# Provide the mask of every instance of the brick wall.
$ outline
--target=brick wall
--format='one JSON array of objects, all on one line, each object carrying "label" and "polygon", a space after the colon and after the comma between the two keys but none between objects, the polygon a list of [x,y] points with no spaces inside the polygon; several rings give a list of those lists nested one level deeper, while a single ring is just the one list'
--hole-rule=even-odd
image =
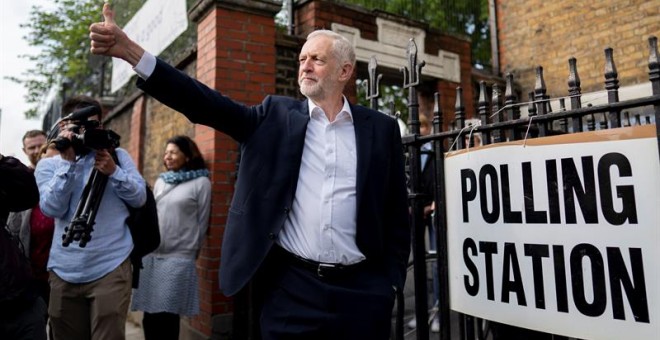
[{"label": "brick wall", "polygon": [[577,64],[583,92],[587,92],[604,89],[604,49],[610,47],[614,49],[614,59],[619,75],[620,85],[624,86],[648,81],[648,69],[646,65],[648,58],[648,45],[647,40],[650,35],[660,35],[660,1],[632,0],[570,1],[514,0],[505,1],[497,0],[498,23],[500,50],[500,57],[502,72],[514,72],[516,81],[522,86],[524,94],[534,89],[534,68],[538,65],[544,66],[544,76],[549,95],[554,97],[568,95],[568,59],[573,56],[577,58]]}]

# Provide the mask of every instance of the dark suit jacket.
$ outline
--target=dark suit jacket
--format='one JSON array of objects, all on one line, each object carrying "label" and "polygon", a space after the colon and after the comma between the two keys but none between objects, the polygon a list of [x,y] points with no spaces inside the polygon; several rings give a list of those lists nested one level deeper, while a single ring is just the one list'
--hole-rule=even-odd
[{"label": "dark suit jacket", "polygon": [[[280,96],[267,96],[260,105],[248,106],[238,103],[159,60],[155,70],[146,81],[138,80],[138,87],[166,105],[184,114],[191,122],[209,126],[227,134],[241,143],[241,158],[234,196],[231,204],[223,241],[220,272],[220,287],[225,294],[231,296],[243,288],[256,272],[274,243],[288,216],[296,190],[307,124],[309,120],[308,102]],[[351,104],[357,144],[357,179],[356,186],[357,220],[356,242],[358,247],[371,263],[382,268],[396,287],[404,287],[405,270],[410,248],[410,235],[402,149],[399,129],[395,120],[384,114]]]}]

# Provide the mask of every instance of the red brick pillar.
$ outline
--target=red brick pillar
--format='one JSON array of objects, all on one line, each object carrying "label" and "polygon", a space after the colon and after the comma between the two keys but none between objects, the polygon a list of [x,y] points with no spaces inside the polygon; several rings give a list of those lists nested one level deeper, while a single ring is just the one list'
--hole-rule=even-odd
[{"label": "red brick pillar", "polygon": [[[274,16],[280,9],[280,5],[271,1],[215,0],[202,0],[190,9],[190,18],[197,23],[198,44],[196,76],[198,80],[232,98],[247,105],[259,104],[267,94],[275,94],[275,29]],[[209,127],[199,125],[195,127],[195,140],[208,163],[212,176],[212,204],[209,233],[197,263],[200,276],[200,315],[191,320],[191,327],[205,336],[227,333],[231,326],[232,300],[220,294],[218,280],[221,246],[229,207],[233,192],[238,150],[238,144],[227,136]]]},{"label": "red brick pillar", "polygon": [[140,96],[134,103],[131,115],[130,138],[131,143],[127,146],[128,152],[137,166],[137,169],[141,174],[143,169],[142,154],[140,147],[144,142],[145,138],[144,134],[145,110],[145,105],[144,96]]}]

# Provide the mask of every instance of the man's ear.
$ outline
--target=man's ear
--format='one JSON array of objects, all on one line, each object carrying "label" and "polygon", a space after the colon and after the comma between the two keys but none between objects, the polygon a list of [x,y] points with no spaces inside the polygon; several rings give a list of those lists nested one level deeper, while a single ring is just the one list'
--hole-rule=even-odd
[{"label": "man's ear", "polygon": [[352,77],[354,68],[352,64],[350,63],[346,63],[342,65],[339,80],[342,81],[347,81]]}]

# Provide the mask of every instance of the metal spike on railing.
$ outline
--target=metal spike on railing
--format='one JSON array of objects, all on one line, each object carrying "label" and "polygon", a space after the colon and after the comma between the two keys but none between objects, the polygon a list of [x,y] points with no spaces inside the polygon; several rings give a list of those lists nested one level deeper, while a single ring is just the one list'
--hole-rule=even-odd
[{"label": "metal spike on railing", "polygon": [[[495,83],[492,88],[491,111],[494,116],[493,118],[495,122],[503,122],[504,118],[503,113],[500,109],[500,91],[499,87],[497,83]],[[506,135],[504,129],[499,129],[501,130],[496,131],[494,135],[494,142],[502,142],[506,140]]]},{"label": "metal spike on railing", "polygon": [[434,95],[433,119],[433,121],[434,133],[438,133],[442,131],[443,118],[443,114],[441,109],[440,100],[440,94],[437,92],[435,92]]},{"label": "metal spike on railing", "polygon": [[370,103],[370,107],[375,110],[378,110],[378,98],[380,97],[379,88],[381,79],[383,75],[381,73],[376,76],[377,62],[376,55],[372,55],[370,59],[368,66],[368,75],[369,79],[364,82],[366,89],[366,98]]},{"label": "metal spike on railing", "polygon": [[[582,107],[581,104],[581,83],[577,68],[577,61],[575,57],[571,57],[569,60],[569,77],[568,79],[569,93],[571,104],[571,109],[574,110]],[[579,117],[573,117],[571,120],[572,132],[578,132],[582,131],[582,119]]]},{"label": "metal spike on railing", "polygon": [[544,80],[543,71],[543,66],[537,66],[535,70],[535,78],[536,78],[534,91],[534,95],[533,99],[537,102],[537,112],[540,116],[546,114],[546,107],[545,103],[547,88],[546,90],[546,85]]},{"label": "metal spike on railing", "polygon": [[403,87],[408,88],[412,86],[416,86],[420,84],[421,74],[421,68],[425,66],[425,61],[417,62],[417,46],[412,37],[409,41],[406,51],[406,58],[408,62],[408,66],[401,67],[401,71],[403,72],[404,78]]},{"label": "metal spike on railing", "polygon": [[[519,109],[517,105],[517,98],[514,92],[513,87],[513,73],[507,73],[505,77],[506,78],[505,97],[505,103],[507,115],[506,119],[509,121],[516,120],[520,118],[520,113]],[[520,134],[517,129],[512,127],[509,131],[509,139],[511,141],[520,139]]]},{"label": "metal spike on railing", "polygon": [[[568,133],[568,122],[567,118],[564,118],[559,121],[561,131],[565,133]],[[559,101],[559,110],[560,112],[564,112],[566,111],[565,98],[560,98]]]},{"label": "metal spike on railing", "polygon": [[420,83],[421,75],[421,70],[425,63],[424,61],[417,62],[417,46],[413,39],[411,38],[406,50],[406,57],[408,64],[400,69],[404,77],[403,84],[403,88],[408,90],[409,95],[408,104],[409,111],[408,122],[411,134],[419,134],[419,114],[418,109],[419,107],[416,88]]},{"label": "metal spike on railing", "polygon": [[[463,91],[460,86],[456,88],[456,92],[455,115],[455,122],[456,124],[455,129],[463,129],[465,126],[465,109],[463,101]],[[458,149],[462,149],[466,147],[463,139],[462,134],[457,137],[458,139],[456,143]]]},{"label": "metal spike on railing", "polygon": [[[613,49],[609,47],[605,49],[605,55],[606,59],[605,66],[605,87],[607,91],[608,98],[608,102],[610,104],[619,102],[619,97],[618,92],[619,86],[618,73],[614,62],[613,53]],[[609,112],[609,120],[612,128],[616,128],[621,127],[621,119],[619,111],[614,110]]]},{"label": "metal spike on railing", "polygon": [[[546,85],[544,79],[542,66],[537,66],[535,70],[535,77],[536,79],[533,99],[536,103],[536,115],[546,115],[548,112],[548,102],[546,101],[547,97],[546,93],[547,93]],[[547,124],[544,122],[537,124],[539,131],[539,136],[546,136]]]},{"label": "metal spike on railing", "polygon": [[[487,86],[485,81],[479,81],[479,90],[478,109],[480,120],[482,125],[486,125],[489,123],[488,119],[489,113],[488,106],[489,104],[487,100]],[[490,131],[486,131],[482,133],[482,144],[486,145],[491,143],[490,138]]]},{"label": "metal spike on railing", "polygon": [[652,36],[648,38],[649,46],[649,58],[648,62],[649,74],[649,79],[652,84],[652,91],[653,95],[660,95],[660,59],[658,51],[658,40],[656,36]]}]

